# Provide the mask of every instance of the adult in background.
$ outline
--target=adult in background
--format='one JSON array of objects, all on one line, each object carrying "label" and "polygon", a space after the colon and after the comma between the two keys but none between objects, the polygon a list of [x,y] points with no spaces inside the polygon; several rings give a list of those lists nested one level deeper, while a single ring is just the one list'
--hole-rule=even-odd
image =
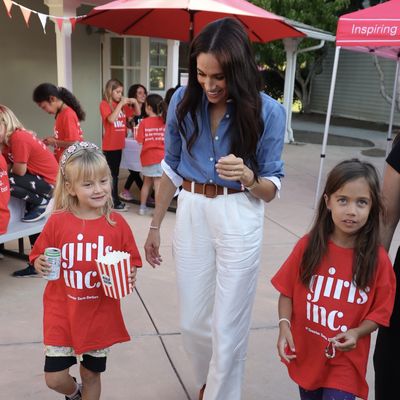
[{"label": "adult in background", "polygon": [[47,145],[54,147],[54,154],[58,162],[65,149],[77,141],[83,141],[83,133],[80,124],[85,118],[85,113],[76,97],[67,89],[62,87],[58,87],[50,83],[42,83],[35,88],[33,94],[33,99],[42,110],[55,116],[54,135],[44,138],[43,142]]},{"label": "adult in background", "polygon": [[177,187],[184,186],[178,197],[175,234],[173,244],[180,302],[180,319],[184,345],[193,363],[200,400],[240,400],[252,309],[260,261],[264,219],[264,203],[274,199],[283,175],[281,156],[284,135],[285,113],[281,105],[261,91],[261,79],[246,31],[238,21],[227,18],[208,24],[193,41],[190,50],[188,87],[179,88],[172,98],[168,111],[165,139],[164,173],[161,179],[159,194],[145,247],[147,261],[154,267],[161,264],[160,247],[160,226]]},{"label": "adult in background", "polygon": [[[397,361],[400,356],[399,337],[400,339],[400,248],[398,248],[394,263],[394,270],[396,277],[396,293],[394,307],[391,318],[389,327],[380,327],[378,332],[373,360],[375,372],[375,400],[385,400],[393,398],[393,390],[397,390],[397,384],[400,379],[400,371]],[[395,230],[398,224],[400,217],[400,142],[397,142],[387,158],[382,188],[384,207],[381,225],[381,238],[383,246],[389,251]]]}]

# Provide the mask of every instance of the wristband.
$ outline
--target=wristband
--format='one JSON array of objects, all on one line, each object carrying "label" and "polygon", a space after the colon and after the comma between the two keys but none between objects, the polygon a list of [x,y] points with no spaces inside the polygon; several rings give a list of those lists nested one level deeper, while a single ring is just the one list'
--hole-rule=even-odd
[{"label": "wristband", "polygon": [[278,324],[279,326],[281,322],[287,322],[289,324],[289,328],[291,328],[291,323],[289,319],[285,318],[280,318],[278,322]]},{"label": "wristband", "polygon": [[247,189],[249,191],[253,190],[257,185],[258,182],[257,182],[255,178],[254,178],[253,182],[248,186],[244,186],[246,190]]},{"label": "wristband", "polygon": [[157,226],[156,226],[150,225],[149,229],[154,229],[157,230],[161,228]]}]

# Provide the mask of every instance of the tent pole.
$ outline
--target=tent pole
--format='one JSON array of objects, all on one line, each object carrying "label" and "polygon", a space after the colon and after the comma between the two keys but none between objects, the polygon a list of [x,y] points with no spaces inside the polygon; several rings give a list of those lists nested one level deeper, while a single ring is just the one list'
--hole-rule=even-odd
[{"label": "tent pole", "polygon": [[332,109],[333,100],[336,82],[337,72],[341,46],[337,46],[335,50],[335,55],[332,74],[330,90],[325,124],[324,133],[321,152],[320,159],[320,165],[314,204],[314,208],[317,208],[319,200],[320,188],[321,182],[326,149],[330,122]]},{"label": "tent pole", "polygon": [[387,156],[389,152],[391,147],[392,137],[392,131],[394,115],[394,111],[396,102],[396,98],[398,82],[398,78],[400,62],[399,58],[398,57],[396,64],[396,69],[393,90],[391,108],[389,124],[388,131],[386,149],[386,156]]}]

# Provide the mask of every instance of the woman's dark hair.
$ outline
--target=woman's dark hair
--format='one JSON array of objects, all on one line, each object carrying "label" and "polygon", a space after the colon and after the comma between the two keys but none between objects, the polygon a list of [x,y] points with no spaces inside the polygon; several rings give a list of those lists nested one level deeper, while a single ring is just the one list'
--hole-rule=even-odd
[{"label": "woman's dark hair", "polygon": [[382,209],[382,200],[381,200],[379,179],[375,168],[372,164],[354,159],[341,162],[332,169],[328,176],[324,191],[319,203],[318,209],[313,226],[309,234],[309,239],[301,261],[300,272],[301,281],[307,286],[310,281],[327,250],[327,246],[330,236],[334,230],[334,223],[330,211],[327,207],[325,198],[329,198],[347,183],[363,177],[367,182],[369,186],[371,199],[371,209],[366,223],[356,234],[354,250],[353,269],[353,279],[357,287],[365,289],[374,277],[376,270],[378,255],[378,249],[380,241],[379,236],[379,220]]},{"label": "woman's dark hair", "polygon": [[[254,173],[256,178],[258,174],[258,164],[256,158],[256,149],[259,138],[264,128],[262,117],[262,102],[260,94],[262,87],[261,75],[256,65],[251,44],[246,32],[241,23],[231,18],[224,18],[208,24],[195,38],[191,44],[189,54],[189,76],[187,88],[183,97],[177,108],[177,117],[180,131],[186,141],[189,152],[196,141],[199,134],[199,127],[195,112],[199,112],[203,94],[203,90],[197,79],[197,59],[200,54],[205,53],[212,54],[219,63],[226,81],[228,96],[232,101],[235,108],[234,117],[231,122],[231,150],[238,157],[242,157]],[[186,132],[184,120],[188,113],[191,117],[194,124],[194,132]]]},{"label": "woman's dark hair", "polygon": [[[143,88],[144,91],[147,98],[148,93],[146,87],[141,84],[134,84],[129,87],[128,93],[128,97],[137,99],[137,92],[139,88]],[[136,118],[141,119],[146,117],[145,107],[145,103],[143,103],[141,107],[141,113],[140,115],[135,117]]]},{"label": "woman's dark hair", "polygon": [[163,118],[164,123],[166,122],[166,118],[168,105],[167,104],[160,95],[156,94],[149,94],[146,98],[146,104],[151,107],[154,113]]},{"label": "woman's dark hair", "polygon": [[167,90],[165,95],[164,100],[167,104],[168,106],[169,104],[171,99],[176,90],[181,86],[179,85],[175,86],[177,87],[172,87]]},{"label": "woman's dark hair", "polygon": [[77,115],[79,121],[83,121],[85,118],[85,112],[82,108],[77,98],[67,89],[63,87],[58,87],[53,84],[49,83],[42,83],[35,88],[33,92],[33,102],[39,103],[45,101],[50,101],[51,96],[55,97],[61,100],[70,107],[74,110]]}]

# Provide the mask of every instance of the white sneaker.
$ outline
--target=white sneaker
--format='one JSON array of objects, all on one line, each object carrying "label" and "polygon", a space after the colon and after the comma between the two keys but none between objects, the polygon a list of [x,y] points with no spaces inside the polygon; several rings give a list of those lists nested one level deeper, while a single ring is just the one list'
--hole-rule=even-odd
[{"label": "white sneaker", "polygon": [[143,215],[142,216],[147,214],[148,210],[149,209],[145,206],[140,206],[138,212],[139,215]]}]

